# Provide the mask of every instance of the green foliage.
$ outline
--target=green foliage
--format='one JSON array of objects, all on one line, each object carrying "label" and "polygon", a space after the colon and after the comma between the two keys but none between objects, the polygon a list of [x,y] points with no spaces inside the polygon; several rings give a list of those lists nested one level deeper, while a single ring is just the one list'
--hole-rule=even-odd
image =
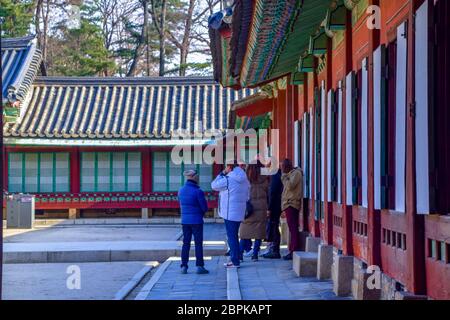
[{"label": "green foliage", "polygon": [[34,4],[32,0],[0,0],[0,16],[3,20],[2,27],[1,25],[2,31],[1,37],[18,37],[27,35],[33,18],[33,13],[32,13]]},{"label": "green foliage", "polygon": [[55,69],[56,73],[68,76],[88,76],[112,74],[116,67],[114,61],[109,57],[109,53],[104,46],[100,28],[96,25],[86,19],[82,18],[80,28],[76,29],[71,29],[61,26],[59,28],[63,36],[58,45],[63,49],[54,58]]}]

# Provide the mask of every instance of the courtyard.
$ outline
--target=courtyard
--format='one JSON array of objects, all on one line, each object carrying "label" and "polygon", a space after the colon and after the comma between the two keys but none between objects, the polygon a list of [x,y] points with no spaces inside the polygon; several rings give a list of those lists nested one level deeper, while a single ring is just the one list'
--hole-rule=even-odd
[{"label": "courtyard", "polygon": [[348,299],[335,297],[331,281],[319,281],[314,278],[298,278],[292,268],[292,261],[260,259],[257,263],[247,258],[240,269],[234,274],[227,275],[228,270],[222,265],[228,259],[223,255],[226,251],[226,237],[224,225],[220,223],[205,223],[204,240],[206,268],[211,272],[207,275],[196,275],[195,270],[195,262],[191,261],[188,274],[184,275],[180,273],[179,249],[182,235],[180,225],[170,224],[125,224],[126,220],[122,219],[115,224],[113,220],[107,224],[90,224],[70,225],[63,223],[36,227],[30,230],[4,229],[5,258],[3,292],[6,300],[148,300],[225,300],[229,299],[256,300],[287,300]]}]

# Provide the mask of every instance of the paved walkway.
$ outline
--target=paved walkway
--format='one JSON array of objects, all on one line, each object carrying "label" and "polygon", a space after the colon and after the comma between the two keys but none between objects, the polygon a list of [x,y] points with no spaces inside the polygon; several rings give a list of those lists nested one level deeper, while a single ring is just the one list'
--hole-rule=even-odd
[{"label": "paved walkway", "polygon": [[292,261],[259,259],[256,263],[248,260],[242,264],[242,267],[238,270],[241,293],[243,300],[323,300],[350,299],[337,297],[332,290],[333,286],[332,281],[320,281],[315,278],[298,278],[292,268]]},{"label": "paved walkway", "polygon": [[[180,256],[182,242],[178,240],[182,237],[181,227],[172,225],[146,226],[86,226],[49,227],[30,230],[5,230],[4,263],[31,263],[64,262],[97,262],[120,261],[163,261],[172,256]],[[204,245],[205,255],[222,255],[226,250],[225,237],[225,229],[223,224],[210,224],[205,226],[204,235]]]},{"label": "paved walkway", "polygon": [[[314,278],[298,278],[292,269],[292,261],[259,259],[256,263],[247,258],[238,271],[239,286],[242,300],[347,300],[352,298],[336,297],[332,290],[333,285],[331,281],[319,281]],[[162,273],[159,279],[152,279],[155,281],[151,290],[145,293],[147,300],[177,300],[181,299],[194,300],[227,300],[227,288],[232,287],[234,283],[227,282],[227,271],[222,265],[227,259],[223,257],[214,257],[205,264],[211,273],[207,275],[196,275],[194,261],[190,262],[191,266],[187,275],[180,274],[180,261],[168,261],[169,265]]]},{"label": "paved walkway", "polygon": [[[110,262],[106,263],[80,263],[74,264],[60,263],[26,264],[6,264],[3,266],[4,270],[3,281],[3,299],[8,300],[76,300],[80,299],[85,300],[109,300],[114,299],[119,292],[144,268],[155,264],[150,262]],[[75,278],[79,274],[79,287],[68,287],[67,283],[73,284],[74,282],[70,280]]]},{"label": "paved walkway", "polygon": [[204,275],[199,275],[195,273],[196,270],[194,261],[190,261],[190,266],[187,274],[180,274],[180,261],[172,261],[161,277],[152,288],[147,298],[149,300],[227,300],[227,283],[226,270],[222,264],[226,261],[226,257],[215,257],[205,260],[205,266],[211,273]]}]

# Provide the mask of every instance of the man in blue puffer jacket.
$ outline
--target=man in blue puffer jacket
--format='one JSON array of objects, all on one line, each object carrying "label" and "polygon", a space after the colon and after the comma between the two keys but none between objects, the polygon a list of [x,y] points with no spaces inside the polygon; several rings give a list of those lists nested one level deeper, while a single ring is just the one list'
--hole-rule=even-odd
[{"label": "man in blue puffer jacket", "polygon": [[207,202],[204,193],[199,186],[199,176],[196,170],[188,170],[183,173],[187,180],[184,186],[179,190],[178,194],[181,210],[181,220],[183,232],[183,243],[181,256],[182,260],[181,267],[181,273],[187,274],[190,247],[191,243],[192,235],[194,235],[197,272],[199,274],[205,274],[210,273],[204,268],[203,245],[203,219],[204,215],[208,210]]}]

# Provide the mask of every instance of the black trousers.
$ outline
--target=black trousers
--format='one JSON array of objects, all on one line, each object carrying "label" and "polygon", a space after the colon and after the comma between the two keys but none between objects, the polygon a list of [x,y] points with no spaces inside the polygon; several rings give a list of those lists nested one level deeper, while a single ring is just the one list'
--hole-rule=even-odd
[{"label": "black trousers", "polygon": [[270,243],[270,252],[275,253],[280,253],[281,236],[279,228],[280,224],[280,219],[269,219],[267,225],[267,231],[268,239],[267,239]]}]

